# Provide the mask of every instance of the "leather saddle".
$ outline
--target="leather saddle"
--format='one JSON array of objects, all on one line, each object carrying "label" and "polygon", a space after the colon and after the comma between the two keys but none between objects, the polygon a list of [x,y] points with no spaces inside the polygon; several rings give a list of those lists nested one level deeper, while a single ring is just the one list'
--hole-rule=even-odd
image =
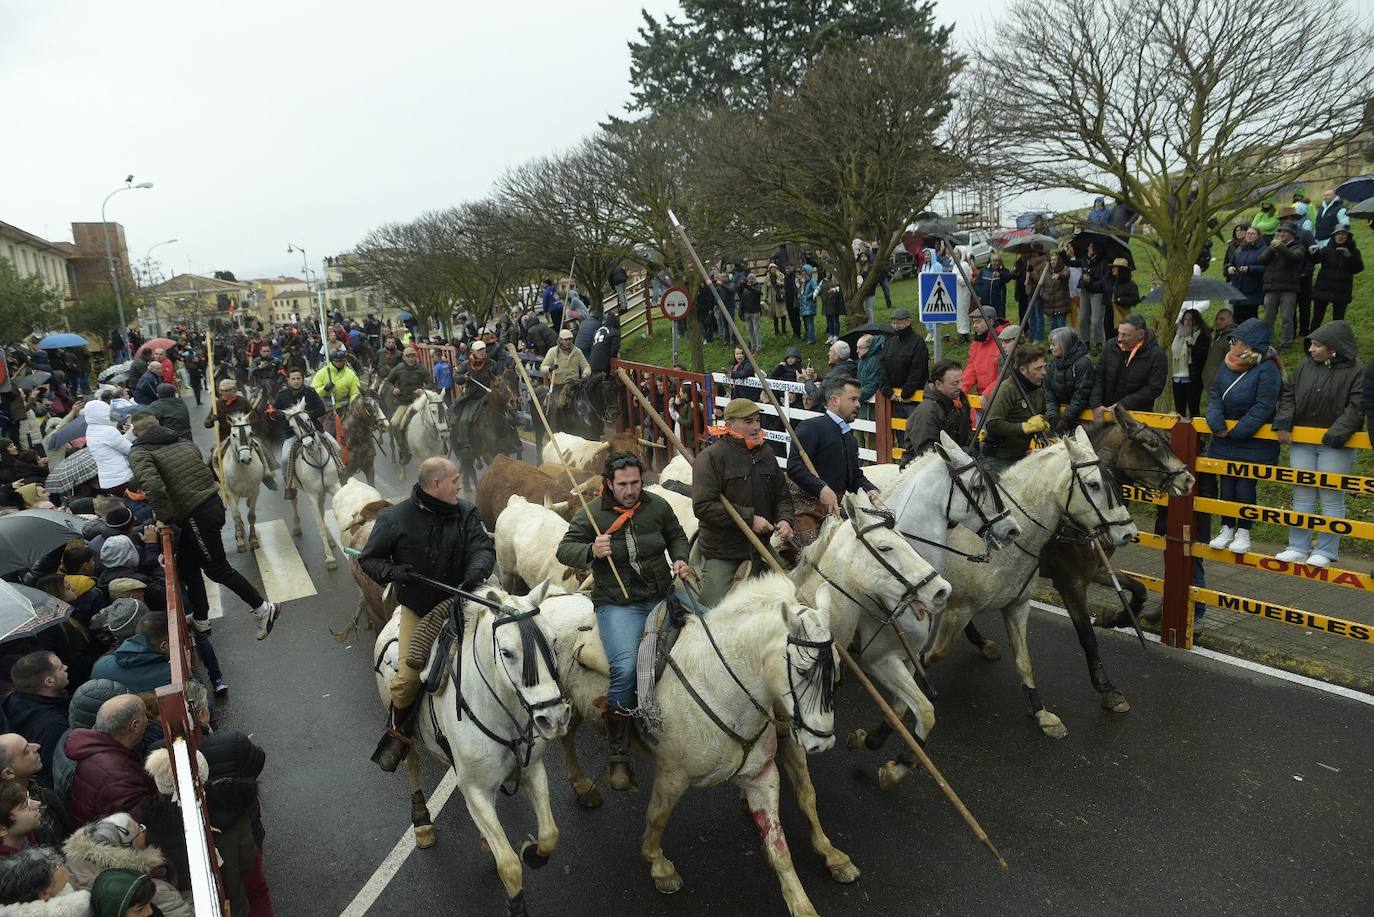
[{"label": "leather saddle", "polygon": [[[646,634],[652,629],[657,634],[654,655],[654,682],[658,682],[666,668],[666,661],[679,637],[689,615],[705,613],[706,609],[698,603],[685,591],[679,588],[673,592],[653,610],[646,620]],[[610,673],[609,663],[596,626],[594,622],[579,635],[573,650],[574,659],[584,668],[609,677]]]}]

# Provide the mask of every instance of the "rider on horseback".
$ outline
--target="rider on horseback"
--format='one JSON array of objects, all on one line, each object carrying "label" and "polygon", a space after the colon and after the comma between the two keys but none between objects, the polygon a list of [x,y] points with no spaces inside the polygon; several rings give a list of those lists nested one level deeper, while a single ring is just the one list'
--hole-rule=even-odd
[{"label": "rider on horseback", "polygon": [[431,378],[427,370],[418,361],[418,353],[414,347],[407,345],[402,354],[402,361],[394,366],[384,380],[384,385],[391,386],[392,395],[400,401],[391,421],[397,447],[402,464],[408,463],[410,458],[407,447],[406,430],[412,414],[411,407],[417,391],[431,387]]},{"label": "rider on horseback", "polygon": [[550,408],[555,411],[562,411],[568,406],[577,382],[591,375],[591,368],[581,350],[574,347],[574,335],[572,331],[565,329],[560,332],[557,345],[549,349],[540,365],[540,369],[550,390]]},{"label": "rider on horseback", "polygon": [[283,467],[284,483],[283,498],[291,501],[295,496],[293,473],[294,463],[291,458],[291,451],[295,441],[295,435],[286,420],[284,411],[304,400],[307,413],[314,422],[317,429],[323,432],[323,422],[327,409],[319,394],[312,388],[305,386],[303,372],[295,368],[288,374],[286,386],[278,391],[268,414],[286,427],[286,437],[281,448],[281,463]]},{"label": "rider on horseback", "polygon": [[340,347],[331,352],[328,365],[321,368],[312,379],[311,385],[321,399],[327,399],[330,407],[336,410],[346,406],[360,394],[361,388],[358,377],[352,367],[347,364],[348,356],[344,348]]},{"label": "rider on horseback", "polygon": [[458,365],[454,380],[457,387],[462,387],[463,392],[454,407],[455,420],[453,428],[456,435],[454,444],[460,452],[466,449],[469,443],[470,429],[473,418],[498,378],[504,375],[506,368],[504,364],[494,360],[489,356],[485,342],[478,340],[471,344],[468,360]]},{"label": "rider on horseback", "polygon": [[[685,577],[691,573],[687,560],[690,545],[672,508],[662,497],[642,491],[643,462],[631,452],[613,452],[603,466],[603,492],[600,500],[586,504],[602,534],[598,537],[585,512],[575,515],[555,553],[559,562],[574,569],[591,569],[594,576],[592,597],[600,635],[611,672],[608,694],[601,704],[607,727],[611,754],[608,781],[613,789],[627,790],[633,781],[629,755],[629,722],[635,705],[637,652],[648,614],[673,591],[673,576]],[[628,597],[620,591],[609,557],[622,577]],[[673,558],[671,571],[665,559],[665,550]]]}]

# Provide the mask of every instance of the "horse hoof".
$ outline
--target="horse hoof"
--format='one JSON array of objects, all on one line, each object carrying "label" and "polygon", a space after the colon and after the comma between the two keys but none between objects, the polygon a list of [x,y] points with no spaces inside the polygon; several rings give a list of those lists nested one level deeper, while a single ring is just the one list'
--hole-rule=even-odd
[{"label": "horse hoof", "polygon": [[298,537],[302,534],[302,528],[298,525],[294,525],[291,531],[292,535]]},{"label": "horse hoof", "polygon": [[1104,693],[1101,700],[1103,708],[1113,713],[1122,714],[1129,712],[1130,705],[1123,693],[1115,690]]},{"label": "horse hoof", "polygon": [[861,874],[860,870],[847,857],[843,862],[828,866],[832,879],[840,884],[850,884],[858,880]]},{"label": "horse hoof", "polygon": [[508,917],[528,917],[528,912],[525,906],[523,890],[508,900]]},{"label": "horse hoof", "polygon": [[864,748],[867,735],[866,730],[862,729],[857,729],[850,733],[847,742],[847,748],[852,751],[860,750]]},{"label": "horse hoof", "polygon": [[988,640],[981,645],[980,652],[981,656],[985,659],[993,661],[1001,658],[1000,650],[994,641]]},{"label": "horse hoof", "polygon": [[1037,722],[1041,729],[1043,734],[1052,738],[1063,738],[1067,736],[1067,729],[1060,718],[1056,715],[1042,709],[1036,715]]},{"label": "horse hoof", "polygon": [[246,544],[242,541],[236,541],[236,552],[241,554],[246,552]]},{"label": "horse hoof", "polygon": [[337,561],[333,559],[327,559],[325,562],[326,569],[331,571],[337,569]]},{"label": "horse hoof", "polygon": [[585,781],[585,787],[574,786],[573,788],[577,802],[583,809],[596,809],[603,805],[604,799],[598,788],[589,781]]},{"label": "horse hoof", "polygon": [[903,765],[895,761],[889,761],[879,768],[878,780],[880,788],[884,790],[893,790],[904,778],[905,774]]},{"label": "horse hoof", "polygon": [[683,888],[684,883],[679,874],[674,871],[671,875],[662,878],[654,877],[655,888],[661,893],[667,895],[675,894]]},{"label": "horse hoof", "polygon": [[539,853],[537,842],[532,838],[527,838],[523,843],[520,850],[520,856],[523,862],[532,869],[539,869],[546,865],[550,857]]},{"label": "horse hoof", "polygon": [[427,849],[433,847],[435,843],[435,838],[433,825],[421,825],[414,827],[414,831],[416,847],[422,849]]},{"label": "horse hoof", "polygon": [[255,536],[251,539],[250,544],[251,548],[255,550],[260,547],[260,543],[258,538]]}]

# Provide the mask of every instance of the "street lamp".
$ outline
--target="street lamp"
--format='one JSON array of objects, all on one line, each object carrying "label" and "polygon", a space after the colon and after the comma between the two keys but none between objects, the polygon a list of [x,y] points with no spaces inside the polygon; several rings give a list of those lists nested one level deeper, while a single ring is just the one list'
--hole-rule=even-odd
[{"label": "street lamp", "polygon": [[[327,358],[329,345],[325,315],[324,295],[321,295],[318,301],[319,319],[319,331],[321,339],[321,355]],[[287,253],[299,252],[302,256],[303,271],[306,276],[307,292],[315,295],[310,289],[310,276],[312,272],[308,262],[305,249],[297,245],[288,243]]]},{"label": "street lamp", "polygon": [[111,197],[118,193],[133,189],[151,189],[154,185],[150,182],[141,182],[134,185],[131,174],[125,181],[125,185],[114,190],[102,202],[101,214],[102,218],[101,222],[108,267],[110,272],[113,290],[116,300],[121,336],[127,331],[118,276],[114,263],[106,218],[106,206]]},{"label": "street lamp", "polygon": [[160,323],[157,319],[156,299],[152,292],[153,280],[151,254],[157,247],[178,242],[178,239],[174,238],[156,243],[148,248],[144,260],[145,277],[148,284],[148,301],[149,317],[152,324],[154,333],[161,333]]}]

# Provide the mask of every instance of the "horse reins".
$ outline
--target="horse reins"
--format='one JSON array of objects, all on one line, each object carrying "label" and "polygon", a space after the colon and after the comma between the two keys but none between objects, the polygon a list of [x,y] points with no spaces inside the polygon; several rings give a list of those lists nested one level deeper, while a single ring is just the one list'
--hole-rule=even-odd
[{"label": "horse reins", "polygon": [[[949,521],[955,489],[960,491],[979,518],[981,525],[974,533],[984,541],[984,553],[976,555],[951,546],[944,542],[934,540],[899,529],[899,533],[905,538],[960,556],[972,563],[985,563],[990,560],[992,549],[992,529],[999,522],[1009,517],[1010,512],[1002,501],[1000,489],[982,464],[970,455],[970,462],[956,468],[952,466],[951,458],[941,444],[934,444],[949,471],[950,482],[945,508],[947,530],[954,528],[957,524]],[[995,514],[989,517],[969,486],[962,479],[962,474],[973,469],[981,476],[984,486],[990,489],[993,496]],[[901,509],[903,513],[914,495],[914,488],[909,494]]]}]

